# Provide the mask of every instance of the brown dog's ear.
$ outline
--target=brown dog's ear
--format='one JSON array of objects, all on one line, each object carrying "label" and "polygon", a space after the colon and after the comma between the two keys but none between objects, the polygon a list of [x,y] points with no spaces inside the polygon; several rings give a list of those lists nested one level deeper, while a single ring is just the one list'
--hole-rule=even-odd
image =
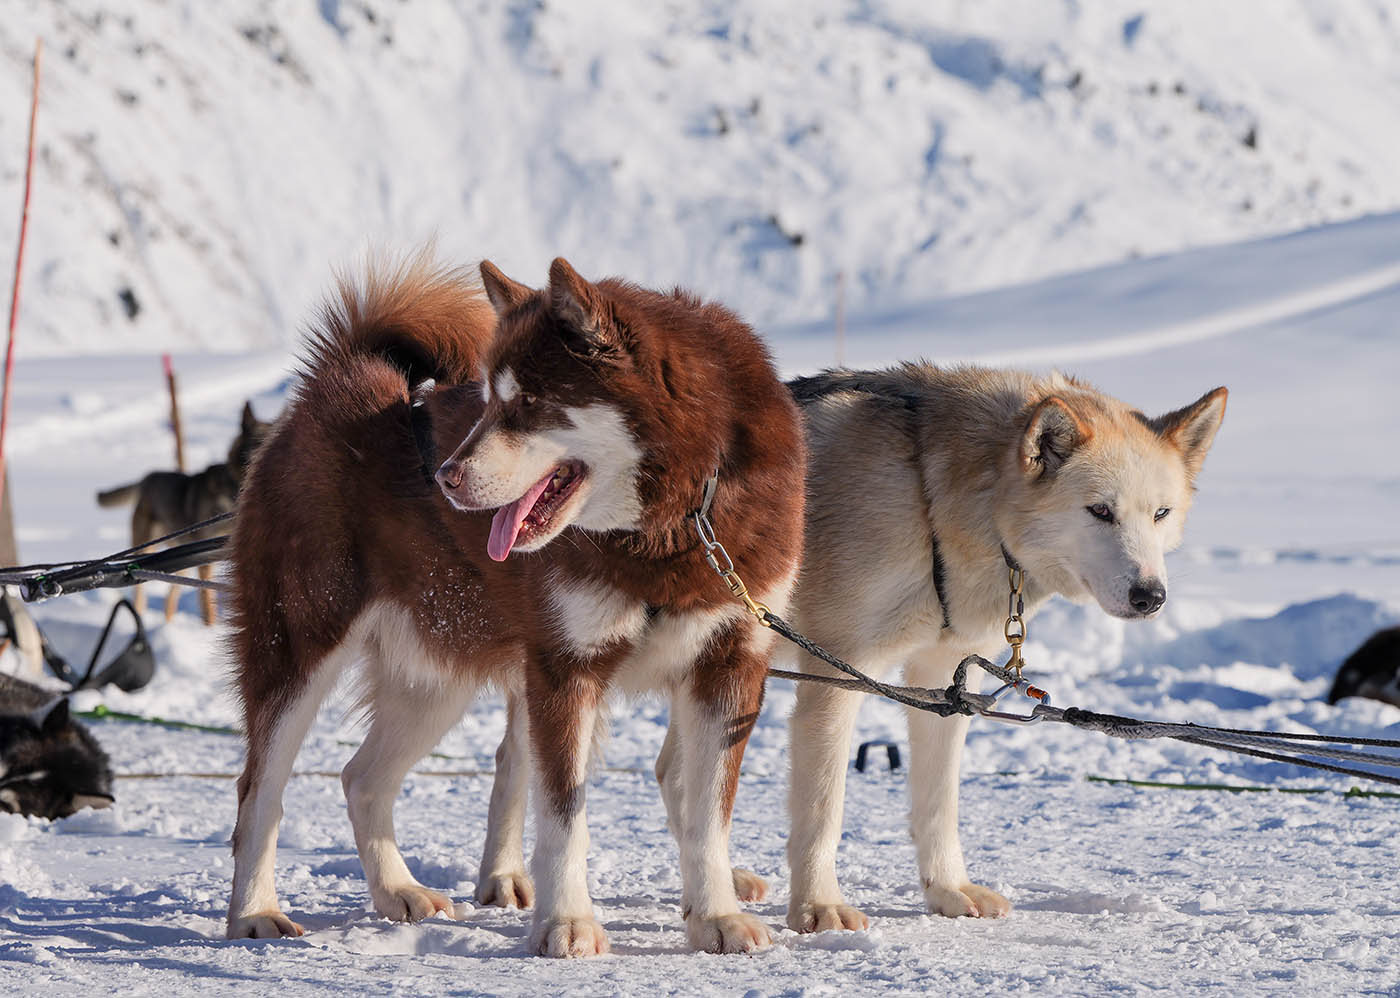
[{"label": "brown dog's ear", "polygon": [[1053,395],[1046,398],[1035,407],[1028,420],[1020,442],[1019,455],[1022,468],[1026,474],[1035,477],[1054,472],[1069,458],[1073,451],[1091,438],[1092,433],[1064,399]]},{"label": "brown dog's ear", "polygon": [[611,351],[620,345],[616,332],[609,320],[605,303],[595,287],[579,275],[565,259],[561,257],[554,260],[550,268],[549,294],[552,309],[555,315],[567,328],[581,336],[591,351]]},{"label": "brown dog's ear", "polygon": [[1178,449],[1182,454],[1189,476],[1195,478],[1223,420],[1228,394],[1226,387],[1219,387],[1207,393],[1192,404],[1151,420],[1150,424],[1162,439]]},{"label": "brown dog's ear", "polygon": [[489,261],[483,260],[479,267],[483,285],[489,301],[498,315],[503,315],[517,307],[529,297],[532,291],[528,286],[512,280]]},{"label": "brown dog's ear", "polygon": [[241,425],[244,432],[247,433],[257,428],[258,422],[252,409],[250,400],[245,402],[242,412],[241,419]]}]

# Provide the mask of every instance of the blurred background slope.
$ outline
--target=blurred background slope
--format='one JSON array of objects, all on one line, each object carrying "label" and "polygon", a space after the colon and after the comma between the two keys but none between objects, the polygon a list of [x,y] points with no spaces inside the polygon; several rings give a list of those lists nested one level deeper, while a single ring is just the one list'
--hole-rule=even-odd
[{"label": "blurred background slope", "polygon": [[349,263],[370,244],[402,246],[436,234],[444,253],[467,260],[488,254],[518,278],[539,282],[552,255],[565,253],[588,274],[618,272],[645,283],[681,282],[729,302],[760,323],[829,317],[842,271],[850,309],[979,290],[1130,258],[1290,230],[1400,207],[1400,5],[1296,0],[1275,3],[765,2],[556,3],[123,0],[10,0],[0,24],[0,236],[17,230],[30,59],[36,34],[47,44],[20,356],[94,351],[284,348],[336,264]]}]

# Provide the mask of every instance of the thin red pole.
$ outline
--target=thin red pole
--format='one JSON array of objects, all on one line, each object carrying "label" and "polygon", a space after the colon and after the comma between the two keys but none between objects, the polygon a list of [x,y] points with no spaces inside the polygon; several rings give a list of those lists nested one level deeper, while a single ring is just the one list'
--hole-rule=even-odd
[{"label": "thin red pole", "polygon": [[18,312],[23,255],[26,240],[35,146],[35,127],[37,114],[42,46],[42,39],[36,39],[33,67],[33,78],[27,159],[19,237],[12,288],[8,327],[8,339],[5,358],[3,388],[3,394],[0,398],[0,483],[5,482],[5,466],[4,445],[9,415],[16,329]]},{"label": "thin red pole", "polygon": [[176,377],[173,367],[172,359],[170,353],[163,353],[162,358],[163,368],[167,383],[170,398],[171,424],[174,437],[176,465],[178,471],[185,472],[185,467],[183,452],[183,439],[178,400]]}]

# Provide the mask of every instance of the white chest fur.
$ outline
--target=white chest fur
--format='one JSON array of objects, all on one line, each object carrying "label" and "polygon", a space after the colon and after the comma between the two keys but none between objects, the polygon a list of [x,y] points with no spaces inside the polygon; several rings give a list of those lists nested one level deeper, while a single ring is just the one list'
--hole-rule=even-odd
[{"label": "white chest fur", "polygon": [[680,613],[662,609],[649,618],[645,604],[608,585],[594,582],[562,581],[552,586],[549,598],[557,634],[575,655],[592,658],[613,644],[625,643],[631,646],[614,676],[614,684],[621,692],[638,693],[668,687],[683,679],[702,653],[726,627],[746,615],[739,603],[714,609]]}]

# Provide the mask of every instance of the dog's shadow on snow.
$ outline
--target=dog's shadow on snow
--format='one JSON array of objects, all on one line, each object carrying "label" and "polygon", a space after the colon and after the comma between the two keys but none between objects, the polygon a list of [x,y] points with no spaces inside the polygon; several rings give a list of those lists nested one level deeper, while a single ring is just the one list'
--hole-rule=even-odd
[{"label": "dog's shadow on snow", "polygon": [[171,898],[164,890],[154,890],[138,894],[78,899],[33,897],[5,885],[0,891],[0,961],[47,962],[33,959],[38,951],[67,958],[99,957],[106,960],[114,953],[127,957],[147,950],[209,945],[209,931],[200,931],[201,920],[210,931],[216,923],[210,913],[192,911],[189,905]]}]

